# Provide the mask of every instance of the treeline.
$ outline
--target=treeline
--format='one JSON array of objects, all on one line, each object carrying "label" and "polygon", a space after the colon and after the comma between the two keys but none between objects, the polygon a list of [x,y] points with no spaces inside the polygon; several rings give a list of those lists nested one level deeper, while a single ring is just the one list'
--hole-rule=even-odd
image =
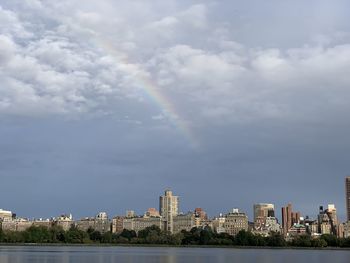
[{"label": "treeline", "polygon": [[307,235],[300,236],[290,242],[286,242],[282,235],[273,232],[269,237],[264,237],[260,235],[256,235],[250,232],[240,231],[235,237],[225,233],[216,233],[210,228],[194,228],[190,231],[185,231],[175,234],[171,234],[162,230],[155,226],[149,227],[137,233],[131,230],[124,230],[120,233],[116,234],[112,234],[111,232],[101,233],[92,229],[85,231],[80,230],[74,226],[65,232],[61,227],[56,226],[51,228],[33,226],[22,232],[4,231],[0,230],[0,243],[26,243],[47,244],[51,243],[58,244],[140,244],[161,245],[188,246],[194,245],[229,246],[284,247],[290,246],[295,247],[350,247],[350,238],[344,239],[339,239],[332,235],[322,235],[320,238],[314,239]]}]

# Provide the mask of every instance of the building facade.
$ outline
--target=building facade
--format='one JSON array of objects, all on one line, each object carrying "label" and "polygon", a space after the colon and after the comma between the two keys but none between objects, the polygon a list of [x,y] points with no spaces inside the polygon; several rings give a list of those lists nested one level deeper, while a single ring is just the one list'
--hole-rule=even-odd
[{"label": "building facade", "polygon": [[350,177],[346,177],[345,182],[346,198],[346,206],[347,220],[350,221]]},{"label": "building facade", "polygon": [[108,218],[107,214],[104,212],[100,212],[93,218],[84,218],[77,221],[76,220],[75,224],[79,230],[87,231],[88,229],[92,229],[101,233],[103,233],[111,231],[111,223]]},{"label": "building facade", "polygon": [[282,227],[284,236],[287,236],[289,231],[292,227],[293,225],[301,223],[300,222],[301,215],[300,212],[293,212],[292,209],[292,205],[289,203],[286,207],[282,207]]},{"label": "building facade", "polygon": [[183,230],[189,231],[194,227],[199,227],[200,225],[200,218],[198,217],[193,213],[186,213],[188,214],[178,215],[173,218],[173,233],[177,233],[182,231]]},{"label": "building facade", "polygon": [[241,212],[237,209],[233,209],[231,212],[225,215],[225,220],[223,224],[223,225],[225,232],[231,235],[235,235],[239,233],[242,230],[248,231],[248,217],[245,213]]},{"label": "building facade", "polygon": [[0,221],[11,220],[13,216],[12,212],[11,211],[7,211],[2,209],[0,209]]},{"label": "building facade", "polygon": [[259,204],[254,204],[254,222],[258,222],[261,219],[265,219],[268,217],[275,217],[275,211],[274,204],[264,203],[257,203]]},{"label": "building facade", "polygon": [[164,195],[159,197],[159,208],[160,214],[164,221],[164,230],[173,233],[173,218],[178,215],[179,211],[179,197],[173,195],[172,191],[168,190],[166,190]]},{"label": "building facade", "polygon": [[163,221],[161,217],[135,217],[131,218],[115,218],[115,223],[119,225],[119,227],[122,226],[121,228],[115,228],[115,231],[119,231],[120,232],[124,229],[130,230],[134,230],[137,233],[142,230],[143,230],[148,227],[155,226],[160,227],[158,228],[163,229]]}]

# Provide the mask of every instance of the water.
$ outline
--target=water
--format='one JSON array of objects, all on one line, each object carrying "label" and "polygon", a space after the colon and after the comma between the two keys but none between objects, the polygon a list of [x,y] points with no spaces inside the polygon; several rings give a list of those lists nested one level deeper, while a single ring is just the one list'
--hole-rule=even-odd
[{"label": "water", "polygon": [[290,263],[299,262],[297,263],[325,262],[350,263],[350,251],[322,250],[289,250],[285,249],[281,250],[259,249],[207,248],[164,248],[142,247],[48,247],[22,246],[10,247],[4,246],[0,248],[0,263],[72,263],[112,263],[116,262],[139,263],[155,263],[159,262],[180,263],[184,263],[189,262],[193,263],[222,262],[237,262],[241,263],[250,262],[273,263],[276,262]]}]

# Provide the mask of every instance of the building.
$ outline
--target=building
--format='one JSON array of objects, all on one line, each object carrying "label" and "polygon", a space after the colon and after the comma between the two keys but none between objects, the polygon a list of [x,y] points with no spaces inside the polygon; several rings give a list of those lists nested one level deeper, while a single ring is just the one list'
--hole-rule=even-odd
[{"label": "building", "polygon": [[225,217],[220,212],[220,215],[212,220],[212,226],[214,231],[219,234],[221,233],[225,233],[225,229],[224,227],[225,221]]},{"label": "building", "polygon": [[150,208],[145,212],[144,216],[147,217],[160,217],[160,215],[159,211],[154,208]]},{"label": "building", "polygon": [[338,235],[338,221],[337,216],[336,209],[334,204],[329,204],[327,208],[324,211],[323,206],[319,206],[318,225],[318,233],[321,234],[331,234]]},{"label": "building", "polygon": [[281,233],[281,227],[276,217],[275,216],[275,209],[274,204],[266,203],[257,203],[259,204],[254,204],[254,223],[252,229],[253,232],[264,236],[268,236],[273,232]]},{"label": "building", "polygon": [[273,233],[280,233],[281,231],[281,227],[276,217],[266,217],[263,224],[261,224],[258,228],[256,224],[252,227],[252,232],[266,237],[271,235]]},{"label": "building", "polygon": [[70,213],[69,215],[62,215],[58,217],[53,219],[53,225],[61,227],[64,231],[68,231],[71,227],[73,225],[74,225],[73,217]]},{"label": "building", "polygon": [[284,236],[286,236],[293,225],[298,224],[300,223],[300,219],[301,215],[300,212],[293,212],[292,209],[292,205],[289,203],[286,207],[282,207],[282,227]]},{"label": "building", "polygon": [[13,217],[13,215],[11,211],[7,211],[2,209],[0,209],[0,221],[2,221],[11,220]]},{"label": "building", "polygon": [[257,222],[261,219],[265,219],[268,217],[275,217],[275,211],[274,206],[273,204],[263,203],[257,203],[259,204],[254,204],[254,222]]},{"label": "building", "polygon": [[343,237],[346,238],[350,238],[350,221],[346,221],[348,222],[344,223],[343,230]]},{"label": "building", "polygon": [[223,225],[225,232],[231,235],[235,235],[239,233],[242,230],[248,231],[248,218],[246,214],[242,212],[241,212],[237,209],[233,209],[232,211],[225,215],[225,221]]},{"label": "building", "polygon": [[208,219],[207,214],[202,208],[195,208],[194,212],[196,216],[197,217],[198,217],[203,220],[207,220]]},{"label": "building", "polygon": [[21,232],[26,230],[32,226],[33,225],[33,221],[30,221],[26,219],[18,218],[16,219],[10,220],[6,220],[1,223],[1,227],[3,231],[16,231]]},{"label": "building", "polygon": [[126,218],[122,216],[115,216],[112,220],[112,224],[111,229],[112,233],[121,233],[123,230],[123,220]]},{"label": "building", "polygon": [[78,229],[85,231],[89,229],[94,229],[92,230],[98,231],[102,233],[109,232],[111,229],[111,223],[108,218],[107,214],[104,212],[100,212],[93,218],[89,218],[89,217],[81,219],[75,222],[75,226],[76,225]]},{"label": "building", "polygon": [[201,219],[198,217],[196,219],[196,215],[195,214],[190,212],[190,213],[179,215],[178,215],[173,218],[173,233],[177,233],[182,231],[183,230],[189,231],[193,228],[196,227],[200,227],[200,220],[195,220],[197,219]]},{"label": "building", "polygon": [[346,206],[347,220],[350,221],[350,177],[346,177],[345,181],[346,195]]},{"label": "building", "polygon": [[131,210],[127,210],[126,212],[126,216],[127,218],[131,218],[136,217],[136,215],[135,211]]},{"label": "building", "polygon": [[12,231],[21,232],[26,230],[32,226],[39,227],[51,228],[53,224],[53,221],[49,219],[38,219],[30,220],[22,218],[15,218],[17,219],[6,220],[1,223],[1,229],[4,231]]},{"label": "building", "polygon": [[[161,217],[135,217],[131,218],[115,218],[115,224],[119,224],[119,228],[115,227],[115,231],[119,231],[120,232],[124,229],[130,230],[134,230],[137,233],[142,230],[143,230],[148,227],[155,226],[160,227],[158,228],[163,229],[163,221]],[[114,231],[113,226],[112,227],[112,231]]]},{"label": "building", "polygon": [[305,235],[307,232],[307,230],[305,226],[301,224],[295,223],[297,224],[295,224],[289,229],[288,233],[290,237],[300,236],[301,235]]},{"label": "building", "polygon": [[159,197],[159,208],[160,214],[164,221],[164,230],[173,233],[173,217],[178,215],[179,209],[179,197],[173,195],[172,191],[168,190],[166,190],[164,195]]}]

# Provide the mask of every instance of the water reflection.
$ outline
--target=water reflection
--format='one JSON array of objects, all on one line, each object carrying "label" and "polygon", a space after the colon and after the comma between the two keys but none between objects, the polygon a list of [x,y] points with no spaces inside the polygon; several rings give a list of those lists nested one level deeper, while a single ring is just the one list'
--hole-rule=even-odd
[{"label": "water reflection", "polygon": [[0,263],[7,263],[86,263],[112,263],[116,262],[139,263],[154,263],[161,262],[178,263],[189,262],[194,263],[219,262],[251,262],[272,263],[276,262],[291,263],[297,262],[301,263],[318,262],[333,262],[346,263],[350,262],[350,251],[342,251],[294,250],[277,250],[259,249],[255,250],[249,249],[200,248],[163,248],[109,247],[34,247],[26,246],[24,247],[0,247]]}]

